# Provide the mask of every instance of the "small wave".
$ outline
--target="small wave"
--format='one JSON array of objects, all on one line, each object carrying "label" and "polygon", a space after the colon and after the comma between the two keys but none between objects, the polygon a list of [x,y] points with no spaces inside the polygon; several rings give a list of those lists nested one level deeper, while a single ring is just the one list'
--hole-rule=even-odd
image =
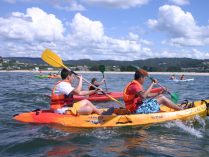
[{"label": "small wave", "polygon": [[192,135],[197,137],[198,138],[203,138],[203,132],[200,130],[195,129],[193,125],[193,123],[187,124],[188,123],[184,124],[181,120],[177,120],[175,121],[166,123],[164,126],[168,128],[177,127]]},{"label": "small wave", "polygon": [[176,120],[175,123],[178,127],[182,129],[188,133],[190,133],[192,135],[197,136],[195,137],[202,138],[203,137],[203,133],[201,131],[197,130],[193,127],[185,125],[182,121],[178,120]]},{"label": "small wave", "polygon": [[128,137],[132,137],[135,136],[139,137],[143,136],[144,132],[144,128],[142,127],[120,127],[116,128],[101,128],[90,130],[87,132],[81,134],[81,136],[92,137],[99,139],[106,140],[114,138]]},{"label": "small wave", "polygon": [[197,114],[194,118],[204,129],[206,125],[206,120],[201,117],[198,115]]},{"label": "small wave", "polygon": [[92,132],[88,132],[81,135],[88,136],[86,137],[92,136],[99,139],[105,140],[110,139],[114,137],[118,136],[117,131],[113,129],[96,129],[94,130],[90,131]]}]

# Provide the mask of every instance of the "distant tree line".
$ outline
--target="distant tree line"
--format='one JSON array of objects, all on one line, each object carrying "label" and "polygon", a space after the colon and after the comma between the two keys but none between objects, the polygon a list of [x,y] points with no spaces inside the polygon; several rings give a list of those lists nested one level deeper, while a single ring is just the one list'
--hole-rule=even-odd
[{"label": "distant tree line", "polygon": [[[99,66],[101,65],[105,65],[106,71],[133,71],[136,69],[131,65],[134,65],[142,68],[148,71],[153,72],[180,72],[182,71],[187,72],[185,71],[192,72],[209,72],[209,59],[203,60],[187,58],[154,58],[150,59],[142,60],[126,61],[106,60],[96,60],[98,61],[86,59],[76,60],[70,60],[64,61],[64,64],[70,67],[85,66],[87,66],[90,71],[99,71]],[[18,61],[22,63],[26,63],[27,65],[28,66],[24,68],[31,67],[29,68],[34,67],[29,64],[32,64],[44,69],[44,68],[51,67],[44,62],[43,62],[41,58],[20,57],[9,57],[5,59],[7,59],[15,61]]]}]

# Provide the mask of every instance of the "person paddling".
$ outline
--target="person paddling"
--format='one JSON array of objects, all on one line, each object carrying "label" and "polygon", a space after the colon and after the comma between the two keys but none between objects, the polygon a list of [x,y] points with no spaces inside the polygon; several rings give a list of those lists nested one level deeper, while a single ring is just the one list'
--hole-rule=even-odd
[{"label": "person paddling", "polygon": [[82,114],[83,115],[94,113],[98,114],[99,115],[104,114],[108,114],[108,112],[113,112],[108,110],[104,112],[103,112],[95,107],[89,100],[85,99],[74,103],[73,95],[87,95],[95,93],[97,90],[97,89],[89,91],[82,91],[82,76],[78,76],[79,82],[76,88],[72,87],[72,82],[74,79],[74,75],[72,72],[65,69],[62,69],[61,74],[62,81],[59,81],[54,87],[52,92],[51,101],[50,107],[55,113],[64,114],[70,113],[74,115]]},{"label": "person paddling", "polygon": [[[97,87],[98,87],[103,84],[105,83],[105,79],[102,79],[102,81],[98,82],[96,78],[92,78],[91,83],[92,84]],[[89,90],[95,90],[95,89],[91,84],[89,87]]]},{"label": "person paddling", "polygon": [[175,80],[176,78],[175,74],[172,75],[172,77],[171,75],[169,79],[171,80]]},{"label": "person paddling", "polygon": [[183,73],[180,77],[180,80],[184,80],[185,79],[185,75]]},{"label": "person paddling", "polygon": [[148,76],[148,72],[142,69],[139,69],[135,71],[134,80],[128,83],[125,88],[123,94],[123,98],[125,103],[126,109],[127,109],[132,113],[143,114],[159,112],[160,110],[160,104],[162,104],[168,107],[172,108],[176,110],[180,110],[183,108],[181,108],[173,103],[173,102],[162,94],[162,92],[158,93],[150,93],[150,92],[153,87],[157,82],[157,81],[158,80],[154,79],[146,90],[144,90],[143,85],[147,76]]}]

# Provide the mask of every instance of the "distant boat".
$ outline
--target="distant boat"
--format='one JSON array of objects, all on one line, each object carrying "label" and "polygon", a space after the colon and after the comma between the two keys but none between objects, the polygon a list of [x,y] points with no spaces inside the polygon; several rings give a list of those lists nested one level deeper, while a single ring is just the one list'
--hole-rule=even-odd
[{"label": "distant boat", "polygon": [[194,81],[194,78],[190,78],[192,79],[182,79],[184,80],[176,79],[170,80],[168,81],[179,82],[185,82]]}]

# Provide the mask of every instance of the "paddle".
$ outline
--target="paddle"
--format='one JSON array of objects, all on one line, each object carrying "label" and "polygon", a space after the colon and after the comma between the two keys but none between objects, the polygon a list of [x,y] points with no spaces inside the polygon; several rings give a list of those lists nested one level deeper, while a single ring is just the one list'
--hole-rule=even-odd
[{"label": "paddle", "polygon": [[100,65],[99,68],[100,72],[102,73],[105,85],[106,91],[107,93],[107,89],[106,80],[104,78],[105,65]]},{"label": "paddle", "polygon": [[[171,93],[163,86],[159,83],[157,83],[160,87],[164,89],[171,97],[171,101],[175,103],[176,104],[177,103],[179,99],[179,95],[176,93]],[[154,78],[148,76],[149,79],[153,81],[154,81]]]},{"label": "paddle", "polygon": [[[175,103],[176,104],[177,103],[179,99],[179,95],[176,93],[171,93],[163,86],[159,83],[157,81],[157,84],[167,92],[171,97],[171,101]],[[148,75],[147,77],[151,80],[154,81],[154,78],[153,78]],[[137,69],[140,69],[138,66],[132,65],[131,66]]]},{"label": "paddle", "polygon": [[[60,68],[64,68],[69,71],[70,71],[75,75],[77,76],[78,74],[73,71],[64,65],[61,58],[56,54],[49,49],[47,49],[43,51],[42,55],[41,59],[42,57],[42,61],[43,60],[50,65],[54,67]],[[112,100],[118,103],[119,105],[124,106],[123,104],[116,99],[109,95],[103,91],[100,91]],[[84,77],[83,80],[92,86],[96,89],[98,89],[98,87],[97,87],[92,84],[87,80]]]}]

